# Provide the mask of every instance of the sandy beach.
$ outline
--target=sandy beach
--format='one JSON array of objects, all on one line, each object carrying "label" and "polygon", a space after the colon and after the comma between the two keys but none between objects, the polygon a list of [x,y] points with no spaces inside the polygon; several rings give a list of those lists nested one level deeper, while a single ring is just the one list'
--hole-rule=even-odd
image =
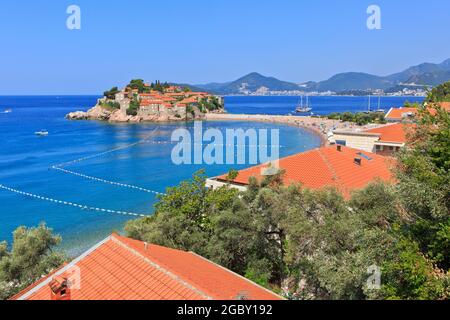
[{"label": "sandy beach", "polygon": [[329,144],[329,133],[335,130],[340,130],[344,129],[349,130],[354,130],[356,129],[363,130],[372,128],[375,125],[359,126],[353,123],[336,120],[331,120],[323,118],[319,118],[306,116],[290,116],[268,115],[257,115],[235,114],[206,114],[206,120],[213,121],[251,121],[264,122],[279,123],[301,127],[307,130],[309,130],[317,134],[321,137],[323,146]]}]

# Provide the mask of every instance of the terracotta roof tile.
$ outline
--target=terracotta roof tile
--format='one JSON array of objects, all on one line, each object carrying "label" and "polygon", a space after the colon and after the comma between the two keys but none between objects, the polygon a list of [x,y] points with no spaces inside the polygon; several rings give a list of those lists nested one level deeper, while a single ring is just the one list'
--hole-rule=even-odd
[{"label": "terracotta roof tile", "polygon": [[385,126],[364,131],[368,133],[373,133],[380,134],[380,141],[385,142],[407,143],[407,135],[409,131],[416,127],[412,124],[406,124],[399,123]]},{"label": "terracotta roof tile", "polygon": [[418,109],[416,108],[409,108],[403,107],[405,108],[392,108],[386,115],[386,119],[391,120],[402,120],[409,115],[416,116],[418,113]]},{"label": "terracotta roof tile", "polygon": [[[416,108],[402,107],[404,108],[393,108],[387,113],[386,118],[386,119],[391,120],[400,121],[408,117],[408,115],[417,116],[419,112],[420,111]],[[449,112],[450,112],[450,102],[438,102],[440,103],[429,103],[427,106],[429,111],[431,115],[436,115],[437,109],[432,107],[436,107],[436,104],[438,105],[445,110]]]},{"label": "terracotta roof tile", "polygon": [[281,299],[277,295],[215,264],[192,253],[151,245],[146,248],[144,243],[114,234],[113,235],[71,263],[26,289],[11,299],[46,300],[51,298],[48,284],[54,276],[66,277],[69,268],[78,267],[81,273],[81,279],[80,288],[71,288],[71,300],[175,300],[236,299],[240,292],[248,292],[250,299],[266,300]]},{"label": "terracotta roof tile", "polygon": [[[370,153],[342,146],[339,152],[336,146],[317,149],[285,158],[279,160],[280,168],[285,170],[284,183],[288,185],[299,183],[307,188],[314,189],[321,189],[325,187],[335,187],[341,191],[348,198],[353,190],[364,188],[366,186],[377,178],[387,182],[394,181],[394,179],[390,169],[394,163],[393,159]],[[240,171],[238,176],[234,181],[235,184],[248,185],[249,177],[255,177],[262,180],[262,172],[268,165],[261,165]],[[355,158],[361,158],[362,164],[359,165],[354,162]],[[218,177],[218,180],[226,181],[226,175]],[[368,161],[363,155],[372,159]]]}]

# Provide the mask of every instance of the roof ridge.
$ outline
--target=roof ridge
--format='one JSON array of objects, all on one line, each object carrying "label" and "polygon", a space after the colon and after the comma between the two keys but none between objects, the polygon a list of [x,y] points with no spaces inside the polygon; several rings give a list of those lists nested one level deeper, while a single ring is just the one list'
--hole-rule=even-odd
[{"label": "roof ridge", "polygon": [[136,249],[131,247],[122,241],[116,235],[112,235],[111,240],[125,249],[136,256],[144,260],[148,264],[170,277],[177,282],[207,299],[208,300],[213,300],[213,298],[204,292],[195,287],[184,280],[180,277],[176,275],[159,264],[151,260]]},{"label": "roof ridge", "polygon": [[196,253],[192,251],[188,252],[194,256],[219,268],[222,270],[227,272],[243,280],[248,283],[253,285],[269,293],[285,300],[285,298],[258,284],[248,279],[241,275],[237,274],[237,273],[218,264]]},{"label": "roof ridge", "polygon": [[335,181],[338,188],[341,186],[342,186],[343,191],[347,192],[348,194],[348,190],[347,189],[338,176],[336,171],[329,161],[325,154],[323,154],[321,149],[318,149],[319,154],[324,161],[326,165],[332,174],[333,178],[334,182]]},{"label": "roof ridge", "polygon": [[331,165],[326,157],[319,148],[317,151],[324,162],[331,173],[332,175],[333,180],[337,182],[338,178],[337,174],[333,167]]}]

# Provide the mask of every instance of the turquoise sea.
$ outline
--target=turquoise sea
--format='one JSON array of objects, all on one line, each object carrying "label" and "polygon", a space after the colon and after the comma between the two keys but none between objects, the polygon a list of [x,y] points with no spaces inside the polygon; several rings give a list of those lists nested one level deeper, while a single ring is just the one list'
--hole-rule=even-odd
[{"label": "turquoise sea", "polygon": [[[124,223],[134,217],[116,212],[127,212],[151,215],[157,198],[155,194],[106,182],[115,182],[160,192],[190,177],[198,170],[204,168],[209,176],[225,173],[232,168],[240,169],[247,166],[205,165],[174,165],[171,160],[171,153],[174,145],[169,143],[173,130],[182,127],[193,130],[193,123],[161,124],[111,124],[93,121],[67,121],[64,117],[67,113],[76,110],[85,110],[94,105],[98,97],[92,96],[9,96],[0,98],[0,112],[6,109],[12,109],[12,113],[0,113],[0,185],[15,190],[41,196],[47,200],[16,193],[0,188],[0,240],[11,240],[13,230],[21,225],[32,226],[45,222],[64,238],[62,247],[74,255],[104,238],[114,230],[122,230]],[[262,123],[228,122],[208,122],[203,124],[204,129],[215,128],[223,131],[229,128],[280,129],[281,157],[315,148],[320,145],[320,139],[309,132],[295,127]],[[292,112],[297,102],[298,97],[230,97],[225,99],[228,111],[234,113],[252,113],[285,114]],[[311,99],[317,113],[365,110],[366,98],[318,97]],[[87,159],[67,165],[64,169],[79,173],[79,176],[52,169],[52,166],[82,158]],[[401,105],[407,98],[387,98],[382,102],[388,106]],[[40,137],[33,133],[42,129],[48,130],[50,136]],[[106,212],[87,209],[83,206],[107,209],[115,212]],[[134,144],[149,136],[153,134],[147,143]],[[83,208],[73,206],[66,203],[81,204]],[[49,200],[61,200],[67,204],[53,202]],[[94,176],[97,180],[87,178]]]}]

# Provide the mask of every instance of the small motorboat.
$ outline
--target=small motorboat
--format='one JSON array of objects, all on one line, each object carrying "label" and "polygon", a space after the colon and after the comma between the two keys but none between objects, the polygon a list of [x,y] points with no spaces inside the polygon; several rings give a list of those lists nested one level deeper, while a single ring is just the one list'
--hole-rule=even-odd
[{"label": "small motorboat", "polygon": [[11,113],[12,113],[12,109],[5,109],[2,113],[6,114]]},{"label": "small motorboat", "polygon": [[50,133],[46,130],[42,130],[34,133],[36,134],[34,135],[43,136],[48,136],[49,134]]}]

